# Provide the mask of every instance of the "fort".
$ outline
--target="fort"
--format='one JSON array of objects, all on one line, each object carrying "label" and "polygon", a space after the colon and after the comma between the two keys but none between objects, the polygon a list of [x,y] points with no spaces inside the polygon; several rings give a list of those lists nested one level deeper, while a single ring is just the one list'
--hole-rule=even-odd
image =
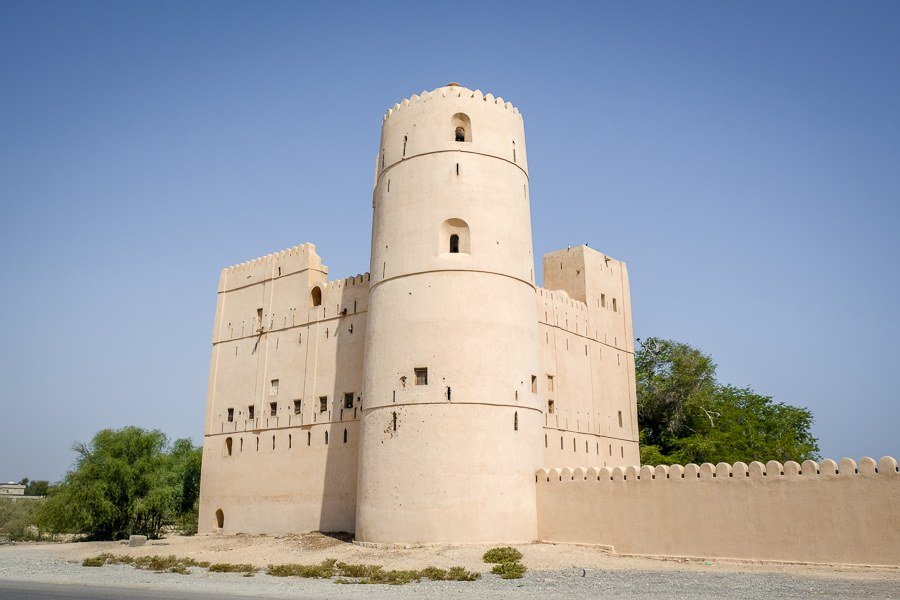
[{"label": "fort", "polygon": [[200,511],[200,532],[286,533],[315,530],[353,532],[360,543],[383,544],[560,541],[607,545],[632,553],[898,565],[900,530],[900,477],[895,459],[825,462],[640,467],[630,289],[626,264],[585,246],[569,247],[543,256],[543,286],[536,285],[531,228],[529,176],[522,114],[509,102],[453,83],[399,102],[385,114],[375,168],[371,257],[367,274],[332,281],[314,246],[308,243],[224,269],[219,280],[206,413]]}]

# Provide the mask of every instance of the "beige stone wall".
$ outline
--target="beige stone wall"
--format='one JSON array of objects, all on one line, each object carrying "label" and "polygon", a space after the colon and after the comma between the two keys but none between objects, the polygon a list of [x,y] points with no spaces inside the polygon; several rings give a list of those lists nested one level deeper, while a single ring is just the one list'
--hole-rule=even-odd
[{"label": "beige stone wall", "polygon": [[543,412],[544,465],[552,467],[575,467],[586,463],[612,467],[636,464],[639,460],[630,292],[626,265],[586,246],[576,246],[543,256],[544,289],[539,289],[538,302],[539,342],[541,369],[538,385]]},{"label": "beige stone wall", "polygon": [[[214,331],[206,420],[200,508],[200,532],[217,529],[216,511],[223,511],[225,531],[261,532],[353,530],[354,523],[362,381],[362,356],[365,340],[368,287],[368,275],[327,282],[327,271],[310,243],[222,270]],[[313,289],[321,295],[320,305],[314,306]],[[345,395],[352,394],[352,407],[345,406]]]},{"label": "beige stone wall", "polygon": [[[367,328],[369,275],[328,282],[327,269],[309,243],[223,270],[219,288],[211,366],[201,494],[201,532],[217,529],[216,510],[224,512],[224,530],[253,533],[319,530],[355,530],[355,520],[359,451],[363,349]],[[637,445],[632,440],[633,358],[626,348],[617,348],[619,333],[613,326],[630,315],[616,316],[610,300],[605,308],[614,316],[612,325],[588,315],[587,305],[564,292],[539,289],[536,295],[541,368],[536,380],[538,404],[528,409],[529,380],[512,389],[513,405],[493,396],[474,404],[468,400],[479,394],[455,361],[431,364],[431,386],[397,386],[398,401],[379,405],[374,397],[370,408],[391,408],[381,416],[381,434],[403,449],[406,470],[414,474],[441,460],[440,443],[423,444],[422,428],[431,423],[441,423],[432,440],[451,446],[464,439],[481,449],[474,461],[443,472],[449,490],[432,490],[433,495],[449,495],[451,489],[466,489],[472,465],[487,469],[490,461],[509,450],[508,439],[496,433],[509,430],[533,446],[534,432],[545,430],[544,464],[563,466],[583,463],[587,455],[612,466],[637,460]],[[447,310],[433,312],[445,299],[431,296],[428,283],[400,300],[403,318],[429,321],[430,328],[445,325],[450,347],[466,346],[470,329],[456,326],[463,319]],[[525,511],[534,502],[531,479],[503,473],[496,480],[503,494],[519,499]],[[481,510],[471,521],[481,531],[490,523],[506,528],[504,520],[519,518],[505,508],[494,515]],[[499,331],[530,324],[529,315],[506,312]],[[454,392],[457,404],[450,420],[444,407],[447,379],[460,382]],[[489,370],[473,378],[489,379],[493,363],[493,346],[487,346],[488,355],[477,363]],[[603,293],[627,299],[627,288],[615,287],[613,278]],[[415,414],[405,410],[409,402],[438,404]],[[451,500],[459,506],[478,502],[478,497],[461,494]],[[354,392],[354,409],[343,408],[344,394]],[[437,539],[440,534],[425,527],[418,530],[425,539]],[[322,290],[321,306],[313,306],[312,288]],[[579,267],[568,264],[562,270],[577,280]],[[546,400],[555,399],[555,413],[546,414]],[[328,397],[326,412],[320,412],[320,396]],[[590,361],[576,349],[589,345]],[[405,341],[397,347],[408,353],[414,345]],[[547,375],[554,375],[554,390],[548,390]],[[422,506],[423,514],[445,511]],[[294,413],[294,400],[301,401],[301,413]],[[393,412],[398,414],[398,429],[393,432]],[[623,427],[618,426],[617,411],[623,411]],[[272,379],[278,379],[278,392],[273,394]],[[602,327],[589,333],[591,321]],[[249,420],[249,405],[254,405],[254,418]],[[374,523],[387,523],[387,518],[376,517]],[[276,415],[270,415],[272,401],[276,403]],[[465,304],[466,313],[478,314]]]},{"label": "beige stone wall", "polygon": [[537,475],[538,533],[542,541],[612,545],[619,553],[719,558],[883,565],[900,565],[900,476],[895,458],[883,457],[877,464],[872,458],[863,458],[858,466],[852,460],[813,462],[763,463],[643,467],[540,470]]}]

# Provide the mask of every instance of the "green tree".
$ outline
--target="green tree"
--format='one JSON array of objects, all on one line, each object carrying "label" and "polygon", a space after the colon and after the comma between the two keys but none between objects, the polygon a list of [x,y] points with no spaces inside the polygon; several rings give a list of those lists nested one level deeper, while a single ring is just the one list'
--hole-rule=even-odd
[{"label": "green tree", "polygon": [[48,480],[31,480],[28,478],[23,478],[19,483],[26,486],[25,495],[32,496],[44,496],[48,495],[50,484]]},{"label": "green tree", "polygon": [[718,384],[715,374],[716,367],[710,356],[687,344],[650,337],[641,343],[635,357],[641,449],[641,463],[646,464],[686,463],[785,460],[799,461],[818,458],[818,445],[810,430],[813,420],[812,414],[808,409],[777,402],[770,397],[757,394],[750,389]]},{"label": "green tree", "polygon": [[164,526],[177,522],[184,513],[196,504],[199,485],[200,449],[194,447],[190,440],[177,440],[170,448],[166,436],[158,430],[147,431],[136,427],[127,427],[117,430],[106,429],[97,433],[89,444],[77,443],[73,447],[77,455],[74,469],[67,473],[62,483],[53,490],[41,512],[41,522],[49,531],[82,533],[94,539],[118,539],[133,534],[143,534],[156,539]]}]

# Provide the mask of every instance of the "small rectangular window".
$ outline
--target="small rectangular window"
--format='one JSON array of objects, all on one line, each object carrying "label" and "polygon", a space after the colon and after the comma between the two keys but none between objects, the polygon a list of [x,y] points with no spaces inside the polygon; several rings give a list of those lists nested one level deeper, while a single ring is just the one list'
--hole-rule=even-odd
[{"label": "small rectangular window", "polygon": [[249,405],[251,406],[248,406],[248,419],[253,420],[255,417],[255,408],[253,405]]},{"label": "small rectangular window", "polygon": [[532,393],[537,393],[537,377],[533,375],[531,377],[531,389]]},{"label": "small rectangular window", "polygon": [[263,320],[263,308],[258,308],[257,311],[257,320],[260,326],[262,326]]},{"label": "small rectangular window", "polygon": [[272,380],[271,381],[271,395],[277,395],[279,390],[279,381],[278,379],[274,379]]},{"label": "small rectangular window", "polygon": [[615,313],[616,311],[617,313],[617,302],[616,298],[613,298],[612,301],[612,307]]},{"label": "small rectangular window", "polygon": [[548,413],[552,415],[555,411],[555,404],[554,400],[548,400]]},{"label": "small rectangular window", "polygon": [[548,391],[553,391],[554,389],[554,376],[552,375],[547,375],[547,387]]},{"label": "small rectangular window", "polygon": [[601,294],[600,303],[601,303],[601,307],[606,307],[606,298],[605,294]]},{"label": "small rectangular window", "polygon": [[344,408],[349,409],[353,408],[354,397],[354,393],[344,393]]},{"label": "small rectangular window", "polygon": [[277,414],[277,402],[270,402],[269,406],[270,410],[270,416],[276,416]]},{"label": "small rectangular window", "polygon": [[229,422],[233,422],[234,418],[234,408],[228,408],[227,411],[227,421]]},{"label": "small rectangular window", "polygon": [[301,400],[294,400],[293,403],[294,410],[294,414],[301,414]]},{"label": "small rectangular window", "polygon": [[428,385],[428,372],[427,368],[414,368],[415,373],[416,385]]},{"label": "small rectangular window", "polygon": [[320,398],[319,396],[320,408],[320,413],[323,413],[327,411],[328,404],[328,400],[327,396],[321,396]]},{"label": "small rectangular window", "polygon": [[622,411],[618,411],[618,421],[619,427],[622,427],[623,425],[623,420]]}]

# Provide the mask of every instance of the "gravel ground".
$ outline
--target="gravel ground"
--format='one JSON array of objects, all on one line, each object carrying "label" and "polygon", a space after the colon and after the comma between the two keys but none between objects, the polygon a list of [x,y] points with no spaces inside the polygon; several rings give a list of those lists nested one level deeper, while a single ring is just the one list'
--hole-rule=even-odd
[{"label": "gravel ground", "polygon": [[900,599],[900,569],[837,569],[830,573],[825,567],[809,572],[801,568],[772,567],[772,572],[757,564],[747,572],[728,564],[684,564],[643,559],[635,569],[634,559],[622,559],[627,568],[615,569],[616,559],[608,559],[614,568],[576,568],[529,571],[522,580],[502,580],[488,573],[476,582],[424,582],[398,586],[368,585],[341,585],[321,580],[273,577],[260,573],[251,578],[235,574],[211,573],[196,567],[190,575],[158,574],[123,565],[94,568],[82,567],[79,560],[63,558],[53,545],[17,545],[0,547],[0,580],[36,581],[61,584],[122,587],[134,590],[163,590],[169,593],[201,593],[263,598],[431,598],[567,598],[630,599],[642,598],[716,600],[727,598],[755,599],[832,598]]}]

